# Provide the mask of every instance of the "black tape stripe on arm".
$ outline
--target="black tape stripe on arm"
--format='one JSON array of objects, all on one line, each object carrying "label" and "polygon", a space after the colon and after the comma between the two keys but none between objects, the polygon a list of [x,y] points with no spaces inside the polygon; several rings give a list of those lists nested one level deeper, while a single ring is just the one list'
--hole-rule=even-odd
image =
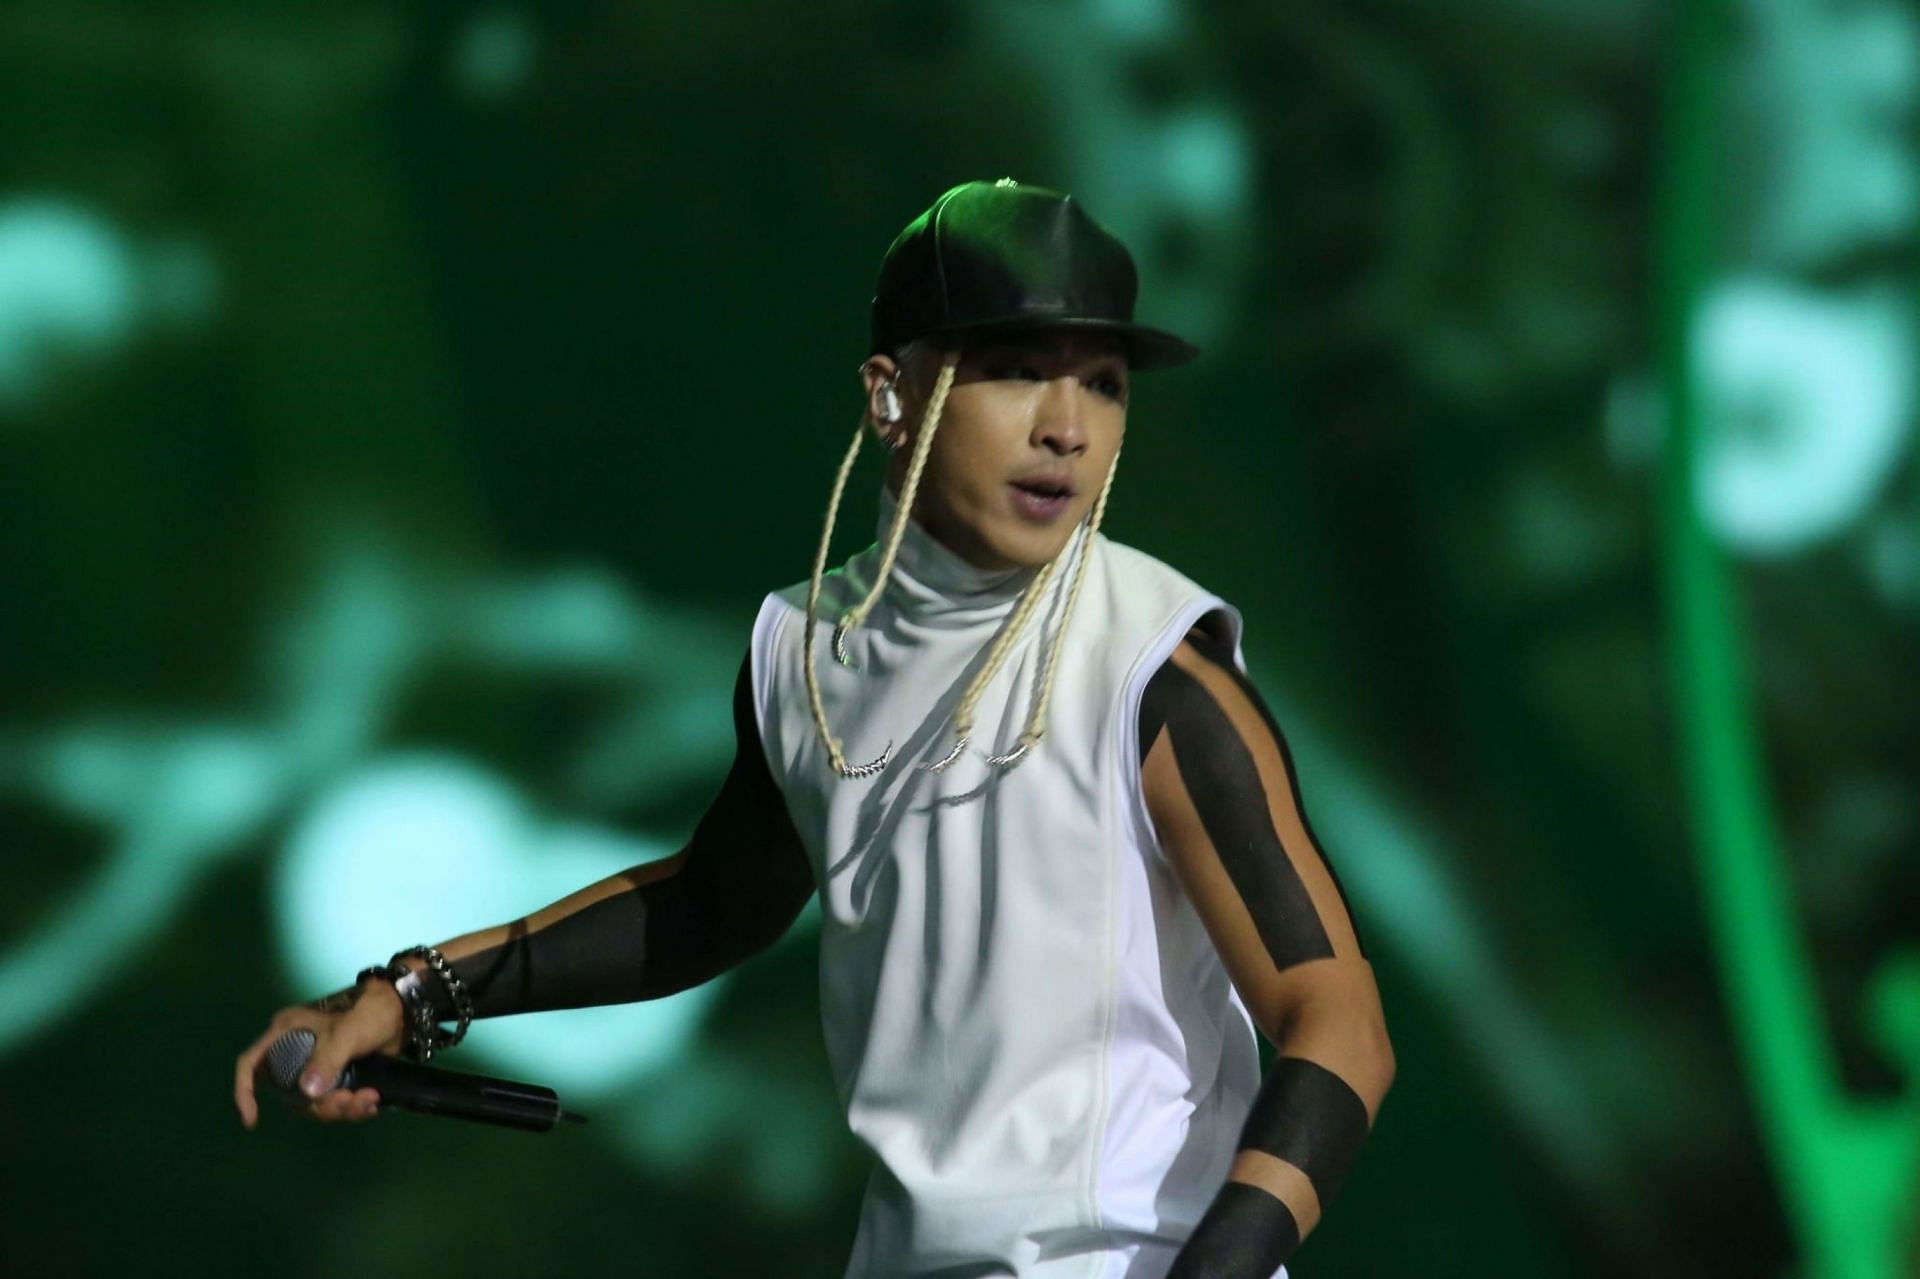
[{"label": "black tape stripe on arm", "polygon": [[1197,638],[1189,638],[1193,650],[1230,677],[1255,708],[1272,735],[1274,743],[1283,761],[1294,805],[1303,829],[1319,855],[1346,912],[1356,946],[1362,959],[1368,958],[1368,952],[1355,915],[1333,862],[1325,856],[1323,843],[1314,829],[1302,795],[1293,754],[1279,725],[1256,688],[1235,661],[1232,639],[1203,630]]},{"label": "black tape stripe on arm", "polygon": [[1222,1188],[1177,1257],[1166,1279],[1268,1279],[1287,1261],[1299,1243],[1297,1223],[1284,1202],[1260,1188],[1228,1180]]},{"label": "black tape stripe on arm", "polygon": [[1262,1082],[1243,1130],[1241,1148],[1260,1151],[1300,1168],[1314,1186],[1323,1213],[1347,1175],[1370,1129],[1364,1101],[1342,1077],[1317,1063],[1298,1057],[1276,1058]]},{"label": "black tape stripe on arm", "polygon": [[1253,755],[1220,704],[1196,678],[1169,660],[1152,678],[1142,698],[1142,750],[1150,749],[1149,729],[1161,724],[1170,738],[1180,776],[1202,824],[1276,968],[1284,970],[1304,961],[1335,957],[1334,948],[1307,889],[1274,828],[1266,791]]}]

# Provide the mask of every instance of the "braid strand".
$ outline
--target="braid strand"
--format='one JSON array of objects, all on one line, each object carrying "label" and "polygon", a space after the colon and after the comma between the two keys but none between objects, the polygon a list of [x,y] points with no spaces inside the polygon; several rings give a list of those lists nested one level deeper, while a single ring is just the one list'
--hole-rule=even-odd
[{"label": "braid strand", "polygon": [[833,768],[843,779],[864,775],[861,771],[885,764],[886,754],[872,764],[850,767],[827,722],[815,664],[815,641],[819,612],[819,603],[832,534],[845,487],[865,434],[865,418],[856,426],[855,433],[839,467],[831,493],[822,533],[810,576],[803,643],[803,668],[812,716]]},{"label": "braid strand", "polygon": [[[868,778],[883,770],[893,751],[891,741],[879,758],[862,765],[849,765],[827,721],[815,664],[815,648],[820,598],[833,530],[845,487],[866,432],[863,416],[837,472],[809,582],[803,652],[804,673],[812,717],[833,769],[844,779]],[[956,373],[959,351],[948,352],[931,393],[903,484],[903,491],[875,579],[865,598],[838,621],[832,638],[836,659],[851,667],[844,643],[848,635],[866,617],[883,593],[904,535],[912,504],[925,469],[932,441]]]},{"label": "braid strand", "polygon": [[874,580],[864,599],[841,619],[838,632],[843,635],[848,634],[866,618],[883,593],[904,537],[912,506],[924,473],[935,432],[956,372],[959,355],[957,351],[948,354],[932,389],[903,482],[901,495]]},{"label": "braid strand", "polygon": [[1045,733],[1050,698],[1058,663],[1084,579],[1117,470],[1119,456],[1117,452],[1092,510],[1076,559],[1074,570],[1062,614],[1044,664],[1039,692],[1026,729],[1021,735],[1014,750],[1000,756],[989,756],[989,762],[999,767],[1009,767],[1020,762]]}]

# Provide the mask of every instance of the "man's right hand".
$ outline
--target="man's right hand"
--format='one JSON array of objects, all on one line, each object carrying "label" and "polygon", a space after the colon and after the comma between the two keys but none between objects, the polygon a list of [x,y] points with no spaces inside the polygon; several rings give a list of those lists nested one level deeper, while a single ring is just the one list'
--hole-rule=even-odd
[{"label": "man's right hand", "polygon": [[371,978],[353,990],[309,1004],[282,1008],[272,1019],[267,1030],[236,1059],[234,1101],[244,1126],[253,1129],[259,1120],[254,1078],[270,1046],[288,1031],[304,1028],[315,1032],[315,1044],[300,1078],[300,1090],[312,1100],[307,1113],[321,1121],[364,1120],[376,1115],[379,1097],[372,1087],[350,1091],[336,1086],[340,1073],[349,1062],[374,1052],[397,1056],[404,1044],[405,1015],[400,999],[389,982]]}]

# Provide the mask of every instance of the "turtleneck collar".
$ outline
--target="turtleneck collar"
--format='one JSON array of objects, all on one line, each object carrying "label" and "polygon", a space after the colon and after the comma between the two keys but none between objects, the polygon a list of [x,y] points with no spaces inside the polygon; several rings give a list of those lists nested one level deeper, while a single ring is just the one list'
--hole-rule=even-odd
[{"label": "turtleneck collar", "polygon": [[[981,615],[1004,612],[1030,583],[1036,569],[987,570],[973,565],[927,532],[916,517],[908,519],[889,582],[888,598],[901,612],[924,620],[951,615],[954,621],[971,621]],[[897,509],[897,500],[883,484],[880,491],[875,545],[866,553],[875,572]]]}]

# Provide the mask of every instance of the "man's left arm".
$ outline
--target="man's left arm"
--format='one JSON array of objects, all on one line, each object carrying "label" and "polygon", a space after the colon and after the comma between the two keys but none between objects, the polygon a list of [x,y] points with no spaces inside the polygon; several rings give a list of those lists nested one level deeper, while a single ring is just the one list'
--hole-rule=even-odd
[{"label": "man's left arm", "polygon": [[1238,992],[1278,1054],[1256,1095],[1228,1180],[1180,1253],[1168,1279],[1268,1279],[1314,1227],[1356,1156],[1394,1074],[1394,1061],[1370,964],[1337,879],[1309,827],[1285,740],[1257,693],[1236,666],[1229,645],[1196,629],[1154,677],[1143,698],[1139,736],[1144,796],[1160,842],[1207,929]]}]

